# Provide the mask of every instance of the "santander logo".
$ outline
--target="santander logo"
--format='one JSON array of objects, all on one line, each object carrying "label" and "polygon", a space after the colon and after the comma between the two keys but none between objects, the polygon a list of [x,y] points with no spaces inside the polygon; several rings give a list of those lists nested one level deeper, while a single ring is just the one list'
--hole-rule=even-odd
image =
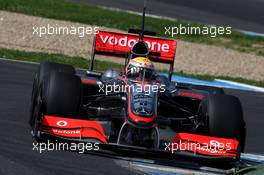
[{"label": "santander logo", "polygon": [[[114,46],[116,45],[122,47],[127,47],[131,48],[137,41],[136,37],[132,38],[128,38],[128,36],[118,37],[106,35],[100,35],[100,32],[99,34],[101,42],[105,45],[107,44],[108,45]],[[163,42],[158,41],[160,40],[155,40],[151,41],[151,39],[145,39],[145,41],[148,46],[150,50],[150,51],[163,52],[169,52],[170,50],[170,45],[167,43],[163,41]]]}]

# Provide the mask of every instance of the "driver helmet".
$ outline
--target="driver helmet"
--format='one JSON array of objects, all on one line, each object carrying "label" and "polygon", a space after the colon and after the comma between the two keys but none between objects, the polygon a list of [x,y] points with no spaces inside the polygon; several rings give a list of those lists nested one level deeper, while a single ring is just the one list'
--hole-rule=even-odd
[{"label": "driver helmet", "polygon": [[148,58],[144,57],[136,57],[133,59],[131,59],[126,68],[126,74],[128,78],[131,78],[137,80],[147,80],[147,81],[152,79],[155,71],[154,70],[154,65]]}]

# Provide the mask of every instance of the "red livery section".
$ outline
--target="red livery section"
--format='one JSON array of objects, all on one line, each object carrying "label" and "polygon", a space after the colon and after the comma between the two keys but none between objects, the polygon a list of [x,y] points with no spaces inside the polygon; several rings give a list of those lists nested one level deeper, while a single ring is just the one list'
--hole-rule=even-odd
[{"label": "red livery section", "polygon": [[[106,54],[114,56],[123,55],[130,52],[133,46],[138,40],[138,35],[131,34],[127,33],[120,33],[104,31],[99,31],[95,38],[95,54]],[[163,39],[155,37],[145,36],[144,39],[149,48],[150,52],[153,52],[160,53],[160,56],[151,56],[152,61],[168,63],[173,63],[175,56],[176,50],[176,46],[177,42],[175,40]]]},{"label": "red livery section", "polygon": [[82,83],[85,84],[96,84],[97,82],[97,80],[93,79],[81,79]]},{"label": "red livery section", "polygon": [[195,134],[181,133],[180,133],[176,135],[176,136],[173,140],[171,145],[171,149],[175,151],[186,151],[205,155],[218,156],[231,157],[235,157],[237,156],[238,148],[238,141],[234,139],[229,139],[214,137],[199,135]]},{"label": "red livery section", "polygon": [[42,131],[51,134],[63,137],[74,138],[84,139],[87,138],[92,139],[96,139],[103,143],[107,143],[106,137],[104,131],[102,127],[99,123],[95,121],[79,120],[80,119],[65,118],[45,115],[43,119]]},{"label": "red livery section", "polygon": [[186,97],[194,98],[198,99],[202,99],[206,97],[203,95],[192,93],[188,92],[184,92],[180,91],[179,93],[178,91],[178,95]]}]

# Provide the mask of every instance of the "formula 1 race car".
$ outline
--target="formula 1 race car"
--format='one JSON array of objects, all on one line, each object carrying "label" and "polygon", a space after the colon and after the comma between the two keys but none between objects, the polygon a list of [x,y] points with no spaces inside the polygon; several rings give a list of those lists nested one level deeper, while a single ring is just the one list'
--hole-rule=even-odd
[{"label": "formula 1 race car", "polygon": [[[72,66],[61,64],[45,62],[40,64],[34,79],[31,101],[30,125],[32,129],[32,135],[38,140],[51,136],[67,141],[90,142],[119,147],[149,151],[188,155],[206,158],[225,158],[236,161],[245,147],[245,124],[239,99],[233,96],[224,94],[223,89],[214,87],[198,86],[183,84],[171,81],[177,41],[154,37],[152,32],[144,31],[144,26],[142,30],[131,30],[127,33],[122,33],[99,31],[95,37],[90,67],[85,74],[77,74]],[[112,68],[104,73],[93,70],[95,54],[125,58],[125,72]],[[155,73],[153,62],[163,63],[170,66],[168,76]],[[145,16],[143,12],[143,20]]]}]

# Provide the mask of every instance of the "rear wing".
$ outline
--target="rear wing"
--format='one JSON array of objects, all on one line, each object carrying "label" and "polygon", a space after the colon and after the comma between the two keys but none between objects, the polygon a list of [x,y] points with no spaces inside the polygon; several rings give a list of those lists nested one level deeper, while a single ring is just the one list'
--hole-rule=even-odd
[{"label": "rear wing", "polygon": [[[91,65],[90,70],[93,70],[94,58],[96,54],[112,56],[116,57],[127,58],[130,53],[131,49],[135,43],[139,40],[138,35],[134,34],[103,31],[99,31],[96,35],[94,39],[94,43],[93,48]],[[173,66],[176,52],[176,48],[177,44],[176,40],[166,39],[155,37],[150,36],[146,36],[145,35],[144,40],[147,44],[149,48],[150,54],[149,59],[155,62],[170,64],[170,74],[172,74],[173,70]]]}]

